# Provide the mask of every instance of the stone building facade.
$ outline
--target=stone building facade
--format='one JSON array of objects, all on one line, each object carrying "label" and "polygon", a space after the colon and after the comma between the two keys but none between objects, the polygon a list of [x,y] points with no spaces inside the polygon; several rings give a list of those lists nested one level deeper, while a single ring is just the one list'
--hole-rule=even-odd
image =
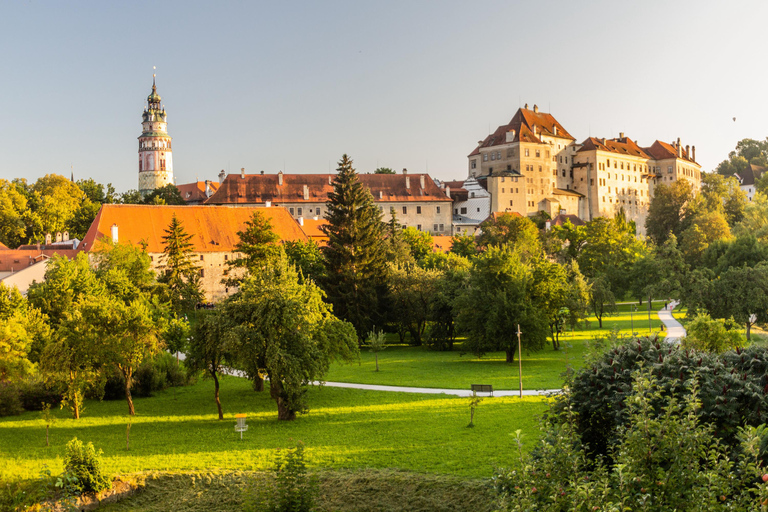
[{"label": "stone building facade", "polygon": [[[297,220],[307,218],[324,218],[329,195],[333,190],[333,174],[246,174],[242,169],[240,174],[228,174],[217,190],[204,204],[212,205],[253,206],[281,206],[287,209],[290,215]],[[391,218],[390,211],[394,209],[398,221],[405,227],[411,226],[434,235],[452,235],[452,201],[434,182],[427,174],[409,174],[405,169],[402,174],[358,174],[360,182],[371,191],[375,204],[383,211],[385,221]]]}]

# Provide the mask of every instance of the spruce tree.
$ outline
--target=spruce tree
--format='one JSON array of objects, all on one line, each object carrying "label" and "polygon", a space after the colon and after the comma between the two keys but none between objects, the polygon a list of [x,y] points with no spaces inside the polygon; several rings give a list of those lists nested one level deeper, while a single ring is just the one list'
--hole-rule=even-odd
[{"label": "spruce tree", "polygon": [[371,192],[361,183],[349,157],[345,153],[340,162],[326,208],[326,219],[329,223],[321,227],[329,239],[324,251],[327,271],[323,281],[325,290],[337,316],[353,324],[360,339],[376,325],[381,316],[382,299],[386,291],[386,252],[383,244],[384,226],[379,208],[375,205]]},{"label": "spruce tree", "polygon": [[[244,269],[251,271],[262,266],[277,254],[278,250],[277,242],[281,239],[273,230],[270,220],[258,210],[253,212],[252,216],[246,223],[245,230],[237,232],[239,240],[234,249],[239,255],[226,263],[232,269]],[[229,277],[223,281],[230,286],[238,286],[243,279],[242,271],[233,276]]]},{"label": "spruce tree", "polygon": [[163,231],[167,234],[162,237],[164,242],[162,269],[163,273],[157,281],[167,285],[171,302],[175,312],[180,313],[184,310],[192,309],[198,302],[202,301],[204,296],[201,290],[199,270],[193,261],[193,245],[191,241],[193,235],[187,233],[174,213],[168,228]]}]

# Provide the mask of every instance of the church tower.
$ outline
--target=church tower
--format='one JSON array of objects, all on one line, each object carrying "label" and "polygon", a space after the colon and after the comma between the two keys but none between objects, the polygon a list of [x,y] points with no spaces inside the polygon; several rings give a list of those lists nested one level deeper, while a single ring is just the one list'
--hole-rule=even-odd
[{"label": "church tower", "polygon": [[153,82],[152,91],[147,100],[147,106],[143,111],[142,133],[139,139],[139,191],[142,195],[146,195],[158,188],[174,183],[173,174],[171,139],[167,132],[167,114],[161,104],[161,98],[156,92],[155,75],[153,75]]}]

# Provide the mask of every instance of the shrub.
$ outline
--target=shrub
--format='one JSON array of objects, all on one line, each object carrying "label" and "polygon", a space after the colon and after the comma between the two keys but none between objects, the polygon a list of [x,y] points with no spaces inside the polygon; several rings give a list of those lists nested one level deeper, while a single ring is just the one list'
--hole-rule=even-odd
[{"label": "shrub", "polygon": [[46,403],[56,407],[62,400],[62,394],[55,389],[49,386],[39,377],[32,377],[21,382],[19,386],[20,398],[23,408],[28,411],[41,411]]},{"label": "shrub", "polygon": [[707,314],[699,314],[686,326],[687,334],[682,341],[684,347],[703,351],[720,353],[742,347],[746,341],[739,331],[741,326],[735,322],[732,318],[728,320],[720,319],[713,319]]},{"label": "shrub", "polygon": [[17,415],[23,412],[23,408],[19,389],[16,385],[9,382],[0,381],[0,417],[6,416]]},{"label": "shrub", "polygon": [[[162,352],[151,359],[141,364],[134,373],[132,391],[133,397],[149,397],[153,393],[170,387],[188,385],[192,380],[187,375],[183,362],[178,362],[173,355],[166,352]],[[105,400],[125,399],[124,376],[111,366],[107,373],[103,394]]]},{"label": "shrub", "polygon": [[97,493],[111,487],[110,480],[102,473],[100,456],[102,452],[97,452],[91,442],[85,445],[75,437],[67,445],[64,460],[65,473],[78,479],[74,485],[78,491],[83,493],[88,492],[93,492]]},{"label": "shrub", "polygon": [[254,511],[283,512],[308,512],[313,510],[319,489],[316,479],[307,475],[306,466],[304,459],[304,447],[302,443],[298,443],[294,449],[284,450],[278,454],[274,474],[274,481],[270,483],[257,483],[248,489],[244,500],[244,508],[247,512]]},{"label": "shrub", "polygon": [[[533,510],[541,511],[590,510],[698,511],[759,510],[768,497],[768,486],[761,477],[765,472],[758,459],[760,432],[752,427],[740,429],[738,439],[743,456],[737,463],[729,458],[727,448],[714,437],[712,427],[700,421],[698,413],[701,407],[696,380],[690,380],[683,386],[678,380],[673,386],[687,389],[683,400],[669,394],[654,375],[654,368],[642,367],[633,377],[633,391],[624,401],[628,416],[627,424],[615,433],[617,440],[613,466],[604,464],[601,458],[592,459],[587,453],[576,430],[576,415],[568,408],[559,423],[542,424],[543,441],[531,455],[523,456],[519,430],[520,468],[514,471],[502,470],[496,472],[494,483],[502,501],[501,508],[512,511]],[[573,397],[566,391],[563,399],[572,403]]]},{"label": "shrub", "polygon": [[699,387],[699,398],[702,405],[697,413],[703,421],[712,425],[716,436],[731,446],[737,446],[737,428],[742,425],[756,426],[768,421],[768,350],[764,347],[754,346],[744,350],[716,354],[677,347],[660,342],[655,338],[641,338],[613,345],[602,355],[580,369],[567,384],[570,390],[570,400],[559,397],[552,414],[552,421],[563,421],[563,416],[571,407],[576,415],[575,427],[582,442],[588,446],[591,454],[606,457],[609,462],[616,442],[615,432],[626,424],[629,419],[625,401],[632,393],[633,373],[641,364],[652,371],[665,398],[671,395],[682,401],[689,391],[676,383],[695,379]]}]

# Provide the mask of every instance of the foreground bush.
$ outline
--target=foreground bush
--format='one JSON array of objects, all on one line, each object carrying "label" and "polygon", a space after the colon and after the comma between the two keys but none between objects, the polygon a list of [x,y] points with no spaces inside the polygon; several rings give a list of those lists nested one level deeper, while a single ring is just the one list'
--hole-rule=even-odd
[{"label": "foreground bush", "polygon": [[318,492],[318,484],[316,479],[307,475],[306,465],[304,459],[304,445],[300,443],[293,449],[285,450],[278,454],[274,474],[274,480],[270,482],[258,482],[246,491],[244,509],[248,512],[308,512],[313,511]]},{"label": "foreground bush", "polygon": [[65,473],[68,475],[77,479],[74,485],[77,490],[82,493],[91,492],[97,493],[111,487],[110,480],[102,473],[100,456],[101,452],[97,452],[91,442],[86,445],[76,438],[73,438],[67,445],[64,459]]},{"label": "foreground bush", "polygon": [[732,447],[738,446],[737,432],[740,426],[758,426],[768,421],[768,348],[755,346],[721,354],[715,354],[672,346],[652,338],[641,338],[616,345],[577,372],[567,384],[570,393],[559,398],[553,412],[552,421],[561,421],[566,414],[574,413],[574,430],[593,456],[603,456],[609,463],[616,448],[616,431],[627,426],[630,414],[625,401],[633,392],[634,373],[640,364],[651,371],[664,400],[653,405],[658,408],[671,396],[684,402],[690,390],[677,384],[691,379],[696,380],[701,407],[696,412],[702,422],[712,426],[714,435],[724,443]]},{"label": "foreground bush", "polygon": [[686,326],[687,334],[682,341],[684,347],[703,351],[720,353],[730,350],[735,350],[744,346],[745,340],[740,331],[741,326],[732,319],[727,320],[723,319],[713,319],[707,314],[700,314]]},{"label": "foreground bush", "polygon": [[[610,465],[588,454],[578,434],[573,408],[566,408],[564,421],[546,424],[543,429],[543,444],[526,457],[520,449],[520,470],[499,470],[493,480],[502,500],[501,508],[511,511],[620,511],[631,510],[654,511],[690,511],[761,510],[768,499],[768,479],[759,457],[762,429],[740,428],[737,436],[741,452],[738,463],[728,456],[728,449],[717,440],[711,426],[701,421],[699,415],[702,407],[695,378],[682,385],[677,381],[671,384],[671,388],[684,387],[688,391],[681,401],[654,376],[654,368],[644,368],[633,377],[634,392],[625,398],[626,424],[618,431]],[[573,403],[573,396],[566,392],[563,401]]]}]

